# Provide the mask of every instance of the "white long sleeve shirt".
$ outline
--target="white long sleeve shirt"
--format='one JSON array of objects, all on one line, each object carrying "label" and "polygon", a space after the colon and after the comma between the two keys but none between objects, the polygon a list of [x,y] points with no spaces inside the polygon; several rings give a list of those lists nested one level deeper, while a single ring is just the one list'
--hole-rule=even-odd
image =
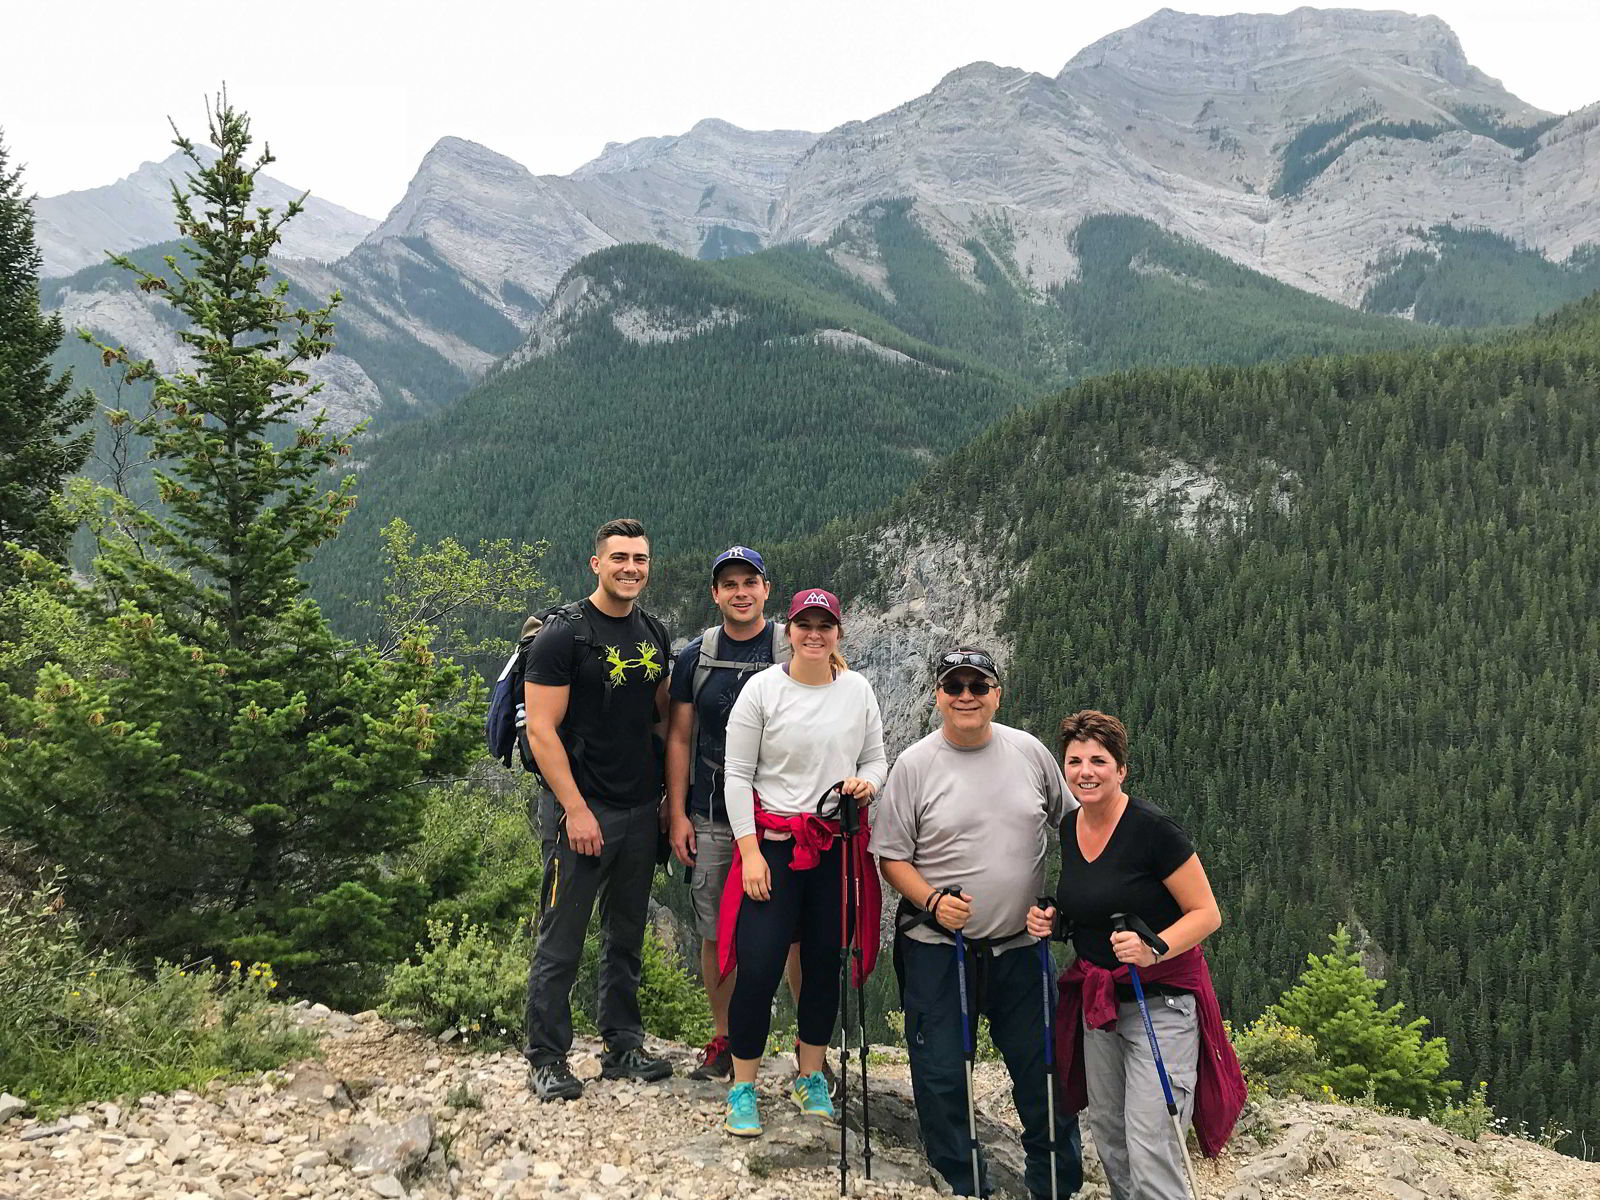
[{"label": "white long sleeve shirt", "polygon": [[724,765],[724,796],[732,833],[736,838],[755,834],[754,794],[759,794],[765,811],[786,816],[815,812],[818,799],[832,785],[851,776],[860,777],[880,790],[888,773],[881,714],[872,686],[860,672],[844,671],[828,684],[812,685],[796,682],[780,665],[758,672],[743,689],[728,719]]}]

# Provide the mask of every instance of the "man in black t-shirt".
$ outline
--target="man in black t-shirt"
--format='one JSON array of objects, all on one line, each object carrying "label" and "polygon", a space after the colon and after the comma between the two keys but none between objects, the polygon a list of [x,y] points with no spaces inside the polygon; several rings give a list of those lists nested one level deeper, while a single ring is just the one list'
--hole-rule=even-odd
[{"label": "man in black t-shirt", "polygon": [[638,998],[642,949],[658,839],[663,778],[655,726],[665,709],[670,640],[662,624],[635,604],[649,577],[650,545],[640,522],[621,518],[599,528],[590,565],[598,580],[592,595],[551,615],[528,650],[523,673],[528,743],[546,787],[537,800],[544,864],[539,931],[528,982],[525,1054],[532,1067],[531,1087],[541,1100],[577,1098],[584,1088],[566,1064],[573,1036],[570,1000],[594,903],[598,896],[605,930],[598,982],[597,1020],[606,1044],[601,1077],[656,1081],[671,1074],[670,1064],[645,1052]]}]

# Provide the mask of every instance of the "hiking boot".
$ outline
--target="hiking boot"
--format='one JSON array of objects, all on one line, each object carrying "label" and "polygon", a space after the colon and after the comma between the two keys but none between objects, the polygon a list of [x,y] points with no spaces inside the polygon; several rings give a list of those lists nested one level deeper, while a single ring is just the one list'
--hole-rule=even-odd
[{"label": "hiking boot", "polygon": [[529,1088],[541,1101],[547,1102],[555,1100],[574,1100],[582,1096],[584,1088],[582,1081],[572,1074],[565,1059],[554,1062],[532,1066]]},{"label": "hiking boot", "polygon": [[652,1056],[641,1047],[636,1046],[620,1051],[607,1050],[602,1059],[601,1078],[606,1079],[631,1079],[643,1082],[657,1082],[672,1075],[672,1067],[666,1059]]},{"label": "hiking boot", "polygon": [[732,1066],[731,1052],[727,1036],[718,1035],[707,1043],[700,1053],[699,1065],[688,1073],[688,1078],[695,1080],[718,1080],[731,1078]]},{"label": "hiking boot", "polygon": [[829,1092],[827,1080],[821,1070],[813,1073],[798,1076],[794,1082],[791,1095],[802,1114],[832,1120],[835,1116],[835,1110]]},{"label": "hiking boot", "polygon": [[756,1091],[754,1083],[740,1083],[734,1085],[729,1091],[727,1112],[723,1125],[725,1131],[735,1136],[744,1137],[758,1137],[763,1131],[759,1116]]}]

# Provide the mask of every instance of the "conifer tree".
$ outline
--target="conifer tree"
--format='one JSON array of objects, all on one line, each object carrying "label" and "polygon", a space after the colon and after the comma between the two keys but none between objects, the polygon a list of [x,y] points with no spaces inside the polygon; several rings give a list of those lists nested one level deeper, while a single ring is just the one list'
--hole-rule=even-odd
[{"label": "conifer tree", "polygon": [[[62,339],[60,316],[42,314],[38,286],[42,257],[34,240],[34,220],[30,200],[23,192],[21,168],[9,168],[7,147],[0,140],[0,546],[10,542],[62,559],[72,530],[57,501],[64,482],[82,465],[92,445],[92,435],[78,429],[93,410],[93,400],[88,394],[72,395],[70,372],[55,373],[50,359]],[[14,558],[0,551],[0,588],[15,580]]]},{"label": "conifer tree", "polygon": [[1324,1084],[1342,1098],[1361,1098],[1369,1095],[1379,1103],[1421,1116],[1448,1099],[1460,1083],[1440,1078],[1449,1065],[1447,1048],[1443,1038],[1423,1039],[1422,1032],[1430,1022],[1424,1016],[1405,1022],[1403,1003],[1380,1009],[1377,998],[1386,983],[1368,976],[1343,924],[1329,937],[1333,947],[1327,955],[1308,955],[1308,965],[1298,980],[1269,1011],[1282,1022],[1310,1035],[1327,1067],[1313,1076],[1313,1083]]},{"label": "conifer tree", "polygon": [[400,956],[418,934],[424,896],[380,871],[377,856],[415,840],[421,819],[422,777],[459,771],[478,735],[464,707],[462,673],[414,638],[383,659],[335,636],[300,582],[299,570],[355,503],[349,484],[328,487],[329,472],[349,450],[349,439],[305,412],[315,396],[307,366],[331,347],[333,306],[291,311],[267,261],[298,202],[279,213],[250,206],[256,176],[272,159],[267,151],[248,162],[249,122],[222,97],[209,119],[216,160],[208,164],[181,135],[175,143],[195,162],[186,187],[174,188],[178,233],[187,243],[161,276],[135,269],[139,288],[163,295],[183,318],[193,367],[166,376],[107,347],[127,376],[155,379],[151,414],[138,420],[114,411],[110,420],[132,425],[153,447],[161,507],[121,510],[122,535],[103,544],[93,588],[79,590],[59,573],[47,585],[94,614],[111,669],[76,679],[57,666],[44,667],[31,697],[0,692],[0,728],[28,731],[0,746],[8,768],[0,780],[0,822],[66,867],[76,908],[105,935],[126,937],[147,955],[272,961],[288,983],[336,1002],[362,999],[379,965]]}]

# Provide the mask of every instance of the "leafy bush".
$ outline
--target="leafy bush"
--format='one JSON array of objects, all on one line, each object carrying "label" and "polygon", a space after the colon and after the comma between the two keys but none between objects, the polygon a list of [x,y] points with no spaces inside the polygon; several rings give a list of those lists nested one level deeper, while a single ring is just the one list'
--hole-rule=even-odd
[{"label": "leafy bush", "polygon": [[1430,1117],[1434,1124],[1471,1141],[1478,1141],[1485,1132],[1503,1132],[1507,1122],[1495,1114],[1487,1099],[1487,1083],[1480,1081],[1462,1102],[1445,1104],[1434,1111]]},{"label": "leafy bush", "polygon": [[701,981],[680,962],[675,953],[666,947],[652,928],[646,932],[642,956],[643,965],[639,1000],[645,1030],[655,1036],[699,1046],[712,1036],[714,1025],[708,1002]]},{"label": "leafy bush", "polygon": [[271,1003],[279,984],[269,964],[232,963],[229,969],[157,963],[152,974],[141,973],[120,956],[88,948],[74,916],[64,908],[58,880],[52,880],[0,906],[0,1079],[44,1115],[90,1102],[147,1092],[199,1087],[218,1076],[269,1069],[312,1052],[315,1040],[292,1025],[282,1007]]},{"label": "leafy bush", "polygon": [[1252,1097],[1263,1095],[1280,1096],[1293,1095],[1316,1096],[1319,1090],[1317,1082],[1327,1065],[1320,1057],[1314,1040],[1297,1028],[1286,1024],[1270,1011],[1241,1030],[1228,1030]]},{"label": "leafy bush", "polygon": [[416,1020],[428,1033],[436,1035],[453,1028],[466,1042],[515,1043],[522,1035],[531,939],[522,933],[498,940],[487,927],[462,918],[457,922],[429,921],[427,946],[417,945],[415,962],[409,959],[392,968],[386,983],[382,1011],[391,1018]]}]

